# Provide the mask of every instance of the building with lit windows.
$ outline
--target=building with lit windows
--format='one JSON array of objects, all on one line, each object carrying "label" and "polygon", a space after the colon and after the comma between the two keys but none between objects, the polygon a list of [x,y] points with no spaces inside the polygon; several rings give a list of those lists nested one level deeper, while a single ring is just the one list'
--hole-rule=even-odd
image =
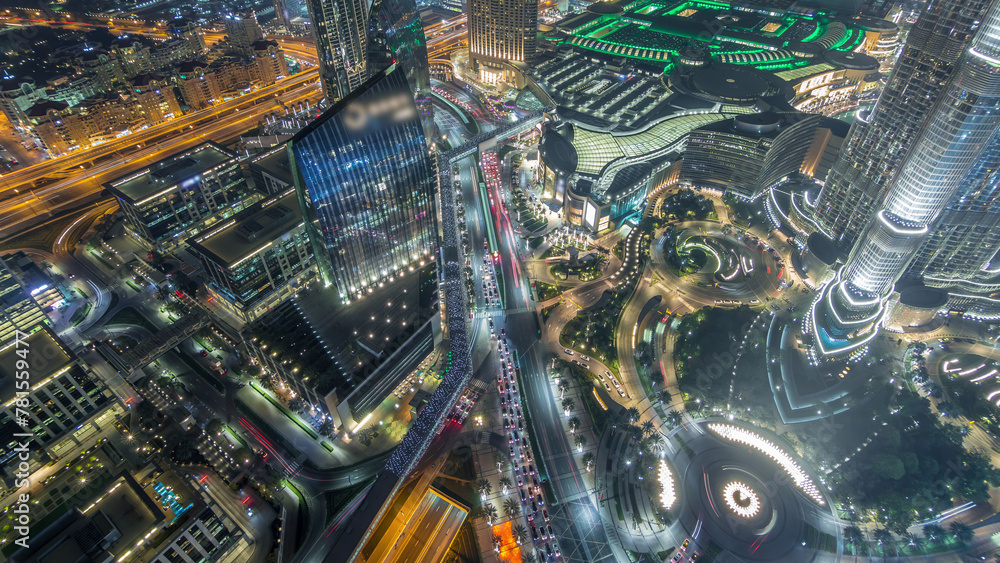
[{"label": "building with lit windows", "polygon": [[919,248],[907,271],[907,276],[921,279],[929,286],[953,289],[954,293],[975,294],[989,294],[1000,290],[1000,269],[995,258],[1000,248],[1000,154],[1000,135],[995,135],[990,145],[960,183],[959,191],[943,212],[926,240]]},{"label": "building with lit windows", "polygon": [[264,38],[253,11],[248,12],[230,13],[223,18],[229,46],[237,53],[245,57],[250,57],[253,53],[252,45],[256,42]]},{"label": "building with lit windows", "polygon": [[[12,485],[19,458],[15,446],[20,442],[29,442],[31,472],[51,461],[80,450],[82,444],[113,423],[116,417],[124,413],[124,409],[112,393],[90,369],[85,363],[76,358],[61,340],[43,324],[31,329],[20,348],[11,340],[0,343],[0,437],[0,466],[6,486]],[[18,395],[16,385],[19,361],[24,361],[16,351],[30,348],[29,369],[30,394],[26,395],[28,406],[15,406],[14,402]],[[17,411],[27,412],[26,423],[23,427],[17,423]],[[29,433],[31,438],[17,437],[17,433]]]},{"label": "building with lit windows", "polygon": [[262,194],[250,188],[240,168],[237,156],[224,148],[209,142],[175,154],[133,173],[106,183],[105,187],[116,197],[125,215],[128,227],[147,246],[154,249],[172,249],[200,231],[231,217],[262,198]]},{"label": "building with lit windows", "polygon": [[469,65],[471,69],[483,83],[491,84],[501,81],[514,82],[514,76],[530,67],[534,63],[536,55],[538,26],[538,3],[530,0],[468,0]]},{"label": "building with lit windows", "polygon": [[30,294],[30,290],[26,289],[4,261],[0,259],[0,346],[4,346],[13,340],[17,331],[27,332],[33,328],[49,321],[45,313]]},{"label": "building with lit windows", "polygon": [[909,153],[917,133],[927,120],[949,80],[957,71],[957,63],[985,9],[986,1],[977,0],[970,2],[946,1],[932,4],[923,12],[909,32],[905,46],[874,109],[859,115],[853,124],[847,145],[827,178],[814,209],[815,220],[823,232],[846,249],[857,239],[885,198],[888,187]]},{"label": "building with lit windows", "polygon": [[415,264],[433,255],[438,247],[434,191],[436,181],[419,116],[404,73],[397,66],[378,73],[299,132],[289,143],[294,178],[321,273],[326,283],[336,285],[344,302],[360,297],[412,270]]},{"label": "building with lit windows", "polygon": [[[876,334],[882,321],[887,300],[896,284],[934,229],[940,228],[938,222],[959,191],[970,170],[977,165],[1000,126],[1000,64],[1000,4],[993,3],[966,49],[962,48],[955,57],[951,77],[936,92],[925,121],[908,144],[909,149],[873,215],[863,229],[845,265],[838,273],[835,282],[825,285],[808,315],[807,327],[812,336],[815,356],[823,358],[840,358],[861,353]],[[910,35],[903,57],[910,48],[909,41],[920,41],[930,25],[918,23]],[[950,32],[946,41],[935,44],[960,48],[966,44]],[[946,14],[950,8],[965,17],[965,11],[946,3],[937,7]],[[870,129],[864,132],[875,137],[891,134],[891,130]],[[936,16],[941,14],[929,11],[921,16]]]},{"label": "building with lit windows", "polygon": [[297,289],[315,277],[313,254],[296,193],[293,187],[284,192],[257,203],[232,218],[188,240],[189,247],[200,259],[208,278],[207,290],[215,297],[215,301],[244,322],[251,322],[293,295]]},{"label": "building with lit windows", "polygon": [[368,76],[370,77],[394,64],[398,64],[407,77],[407,81],[416,101],[418,111],[421,115],[425,135],[431,135],[435,128],[432,113],[432,107],[429,102],[430,88],[430,76],[425,34],[415,0],[374,0],[369,11],[367,57]]},{"label": "building with lit windows", "polygon": [[319,60],[319,72],[324,94],[330,103],[338,101],[360,86],[368,76],[366,68],[366,48],[367,2],[360,0],[308,0],[308,9]]},{"label": "building with lit windows", "polygon": [[680,184],[696,188],[705,188],[733,194],[754,200],[770,188],[787,181],[812,179],[825,177],[850,127],[842,121],[813,114],[763,112],[759,114],[741,115],[693,130],[688,137],[680,173]]}]

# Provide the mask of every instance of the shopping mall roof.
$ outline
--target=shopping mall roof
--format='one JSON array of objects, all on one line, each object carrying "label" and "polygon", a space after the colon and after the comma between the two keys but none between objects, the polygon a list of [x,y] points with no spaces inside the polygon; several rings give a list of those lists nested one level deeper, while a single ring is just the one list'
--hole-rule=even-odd
[{"label": "shopping mall roof", "polygon": [[713,61],[751,66],[772,71],[805,67],[819,62],[810,59],[827,51],[851,52],[866,39],[866,30],[881,33],[895,33],[895,24],[870,18],[852,20],[835,18],[831,12],[803,10],[792,2],[769,2],[765,9],[759,3],[747,4],[722,2],[711,0],[640,0],[631,4],[602,2],[591,5],[587,12],[567,17],[555,25],[568,34],[566,44],[585,51],[629,58],[638,64],[657,67],[665,72],[671,71],[680,52],[687,47],[705,49]]}]

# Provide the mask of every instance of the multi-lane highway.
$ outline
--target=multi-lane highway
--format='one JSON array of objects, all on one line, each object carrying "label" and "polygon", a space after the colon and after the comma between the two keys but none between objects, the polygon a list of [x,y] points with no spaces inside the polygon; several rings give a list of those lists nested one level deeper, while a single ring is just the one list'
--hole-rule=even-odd
[{"label": "multi-lane highway", "polygon": [[21,230],[66,208],[71,208],[97,198],[104,182],[151,164],[165,157],[207,141],[232,138],[257,125],[262,115],[304,102],[315,103],[323,96],[317,80],[317,71],[312,69],[255,92],[144,130],[92,149],[48,160],[9,174],[0,179],[0,237]]}]

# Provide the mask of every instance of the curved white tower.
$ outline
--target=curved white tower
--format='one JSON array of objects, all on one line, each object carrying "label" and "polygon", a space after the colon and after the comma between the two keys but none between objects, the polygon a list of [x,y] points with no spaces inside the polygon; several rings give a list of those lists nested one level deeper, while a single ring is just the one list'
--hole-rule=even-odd
[{"label": "curved white tower", "polygon": [[824,288],[810,312],[809,325],[815,339],[815,349],[824,356],[842,356],[856,352],[877,333],[884,301],[930,231],[930,227],[952,199],[965,175],[986,147],[1000,123],[1000,0],[993,0],[978,31],[956,65],[956,69],[931,111],[929,119],[920,129],[902,166],[887,191],[884,203],[863,231],[836,280]]}]

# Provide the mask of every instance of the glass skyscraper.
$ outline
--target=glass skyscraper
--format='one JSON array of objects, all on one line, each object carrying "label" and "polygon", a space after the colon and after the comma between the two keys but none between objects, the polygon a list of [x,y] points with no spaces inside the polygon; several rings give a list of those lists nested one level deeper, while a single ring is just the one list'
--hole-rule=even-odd
[{"label": "glass skyscraper", "polygon": [[988,3],[983,0],[936,0],[926,7],[908,34],[905,46],[874,109],[869,114],[858,116],[837,162],[829,173],[815,209],[815,218],[826,234],[847,249],[854,242],[884,198],[889,185],[912,146],[915,135],[930,115],[933,104],[938,100],[948,80],[956,71],[956,65]]},{"label": "glass skyscraper", "polygon": [[358,87],[367,78],[366,61],[366,39],[365,28],[367,20],[367,0],[308,0],[308,8],[318,55],[320,76],[324,94],[331,103],[344,98],[352,90]]},{"label": "glass skyscraper", "polygon": [[826,286],[809,314],[817,349],[824,355],[842,355],[857,350],[877,333],[885,300],[960,189],[967,176],[988,149],[1000,123],[1000,3],[993,2],[968,48],[959,56],[954,72],[929,110],[927,121],[916,135],[904,160],[886,192],[884,200],[864,229],[836,281]]},{"label": "glass skyscraper", "polygon": [[429,99],[430,91],[430,83],[428,57],[424,32],[415,0],[374,0],[369,11],[367,46],[367,61],[368,77],[373,76],[393,64],[398,64],[405,73],[410,88],[414,95],[424,130],[425,135],[433,136],[434,126]]},{"label": "glass skyscraper", "polygon": [[396,65],[376,74],[296,135],[288,144],[296,186],[322,277],[326,283],[336,285],[344,302],[364,295],[378,285],[393,281],[436,250],[435,177],[419,116],[404,71]]}]

